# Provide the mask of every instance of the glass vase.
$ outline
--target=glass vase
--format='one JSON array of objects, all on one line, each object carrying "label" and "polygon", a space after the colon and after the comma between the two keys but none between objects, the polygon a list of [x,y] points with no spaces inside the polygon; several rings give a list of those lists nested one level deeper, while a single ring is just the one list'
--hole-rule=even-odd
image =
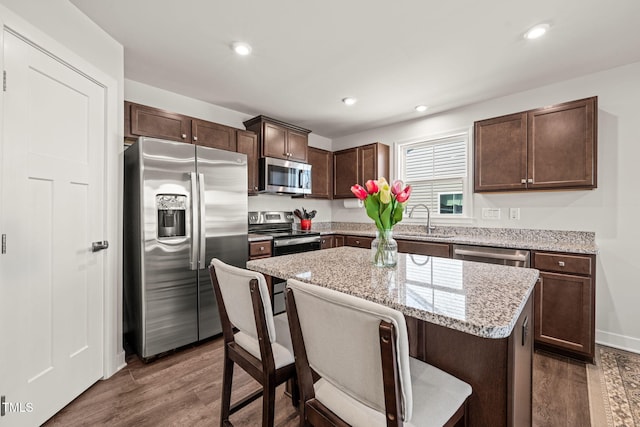
[{"label": "glass vase", "polygon": [[397,242],[393,239],[392,230],[384,230],[382,231],[376,231],[376,237],[371,244],[371,260],[374,265],[380,267],[391,267],[397,265],[398,251]]}]

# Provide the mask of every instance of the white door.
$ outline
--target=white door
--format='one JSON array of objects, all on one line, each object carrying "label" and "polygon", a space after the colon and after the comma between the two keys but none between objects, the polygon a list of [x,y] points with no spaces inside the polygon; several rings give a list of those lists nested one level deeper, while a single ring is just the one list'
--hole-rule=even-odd
[{"label": "white door", "polygon": [[103,376],[103,252],[92,252],[92,242],[104,240],[104,197],[105,92],[99,85],[45,52],[4,31],[4,61],[6,76],[2,119],[0,232],[6,236],[6,249],[0,256],[0,393],[4,398],[4,416],[0,417],[0,426],[40,425]]}]

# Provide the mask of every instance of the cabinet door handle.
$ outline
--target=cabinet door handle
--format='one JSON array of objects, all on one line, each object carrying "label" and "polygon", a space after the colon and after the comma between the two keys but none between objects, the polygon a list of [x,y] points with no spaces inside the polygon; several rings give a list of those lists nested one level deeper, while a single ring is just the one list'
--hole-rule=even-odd
[{"label": "cabinet door handle", "polygon": [[184,140],[185,139],[187,135],[183,133],[181,136]]},{"label": "cabinet door handle", "polygon": [[193,136],[193,140],[196,141],[198,140],[197,136]]},{"label": "cabinet door handle", "polygon": [[534,182],[532,178],[528,178],[530,179],[527,179],[527,183],[533,183]]},{"label": "cabinet door handle", "polygon": [[523,178],[522,180],[521,178],[521,184],[526,184],[527,182],[527,180]]},{"label": "cabinet door handle", "polygon": [[528,332],[528,315],[524,320],[523,324],[522,325],[522,345],[523,347],[526,343],[526,340]]},{"label": "cabinet door handle", "polygon": [[564,267],[565,266],[565,262],[563,261],[559,261],[558,264],[560,267]]},{"label": "cabinet door handle", "polygon": [[265,249],[262,245],[260,248],[260,251],[264,251]]}]

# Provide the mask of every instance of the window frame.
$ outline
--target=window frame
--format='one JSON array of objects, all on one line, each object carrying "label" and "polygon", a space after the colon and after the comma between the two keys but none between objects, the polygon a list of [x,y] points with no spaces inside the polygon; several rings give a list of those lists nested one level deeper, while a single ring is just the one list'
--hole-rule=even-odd
[{"label": "window frame", "polygon": [[[438,142],[458,138],[464,138],[466,143],[466,174],[462,179],[462,196],[464,201],[462,214],[440,214],[438,209],[431,212],[431,222],[444,225],[451,224],[469,224],[474,221],[473,212],[473,161],[472,157],[473,143],[473,128],[466,128],[453,131],[413,138],[394,142],[394,147],[393,151],[395,159],[395,176],[404,181],[405,181],[405,164],[404,151],[408,147],[421,144],[434,144]],[[403,218],[403,222],[414,224],[424,224],[425,218],[410,218],[406,214]],[[438,180],[444,180],[453,178],[443,178]]]}]

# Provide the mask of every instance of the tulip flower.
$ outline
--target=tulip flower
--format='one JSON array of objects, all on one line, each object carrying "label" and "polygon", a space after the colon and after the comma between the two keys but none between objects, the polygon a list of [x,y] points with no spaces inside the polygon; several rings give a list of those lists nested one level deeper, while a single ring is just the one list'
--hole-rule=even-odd
[{"label": "tulip flower", "polygon": [[366,189],[361,186],[357,184],[356,184],[351,187],[352,194],[353,193],[358,199],[363,200],[367,199],[368,194]]},{"label": "tulip flower", "polygon": [[384,204],[387,204],[391,202],[391,198],[390,187],[388,183],[385,178],[381,178],[378,180],[379,192],[380,202]]},{"label": "tulip flower", "polygon": [[396,195],[396,198],[397,202],[402,203],[406,202],[409,199],[412,189],[410,185],[407,185],[401,192]]},{"label": "tulip flower", "polygon": [[392,194],[397,195],[401,193],[403,189],[404,184],[403,183],[401,180],[395,180],[391,187],[391,190]]},{"label": "tulip flower", "polygon": [[368,194],[373,194],[378,193],[379,189],[378,187],[378,183],[374,180],[368,180],[365,184]]}]

